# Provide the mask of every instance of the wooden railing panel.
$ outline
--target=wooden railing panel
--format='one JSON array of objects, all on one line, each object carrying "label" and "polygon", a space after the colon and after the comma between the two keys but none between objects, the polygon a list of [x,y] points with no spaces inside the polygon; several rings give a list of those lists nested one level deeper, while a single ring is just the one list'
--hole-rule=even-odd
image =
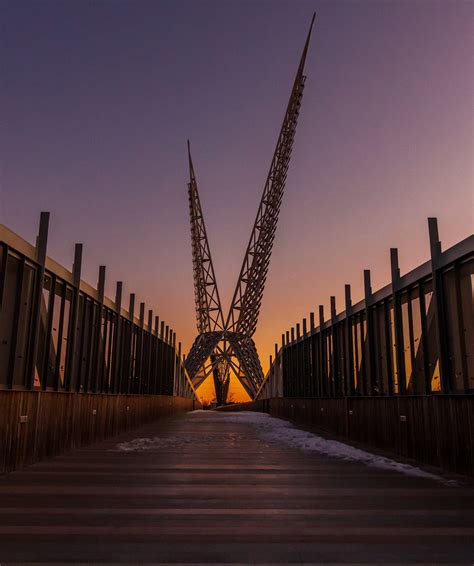
[{"label": "wooden railing panel", "polygon": [[26,391],[0,391],[0,473],[11,471],[42,460],[48,459],[65,452],[103,440],[157,419],[177,413],[192,410],[196,402],[190,398],[150,395],[121,395]]}]

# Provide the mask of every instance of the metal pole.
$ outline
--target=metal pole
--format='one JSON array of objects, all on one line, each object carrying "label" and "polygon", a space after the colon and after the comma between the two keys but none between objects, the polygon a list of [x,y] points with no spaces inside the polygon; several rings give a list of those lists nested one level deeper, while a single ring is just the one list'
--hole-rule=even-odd
[{"label": "metal pole", "polygon": [[[25,384],[27,389],[32,389],[34,384],[37,354],[38,350],[39,334],[41,318],[41,305],[43,290],[46,258],[49,222],[49,212],[41,212],[38,236],[36,242],[36,260],[38,264],[37,277],[35,287],[35,295],[32,310],[32,328],[30,352],[28,360],[28,367]],[[42,379],[46,379],[45,375]]]},{"label": "metal pole", "polygon": [[350,317],[352,309],[351,292],[351,286],[347,283],[345,286],[345,322],[344,320],[346,337],[345,352],[346,371],[345,386],[345,395],[350,396],[354,394],[354,385],[353,362],[353,353],[352,336],[351,321]]},{"label": "metal pole", "polygon": [[394,333],[395,345],[396,359],[395,361],[397,370],[394,374],[394,379],[396,372],[398,375],[398,394],[405,394],[405,374],[403,350],[403,337],[401,311],[399,295],[400,277],[400,272],[398,258],[398,248],[391,248],[390,250],[392,283],[392,301],[394,325]]},{"label": "metal pole", "polygon": [[335,296],[331,296],[330,299],[331,325],[331,340],[332,346],[331,359],[332,369],[331,392],[333,396],[338,396],[340,393],[340,378],[339,374],[338,351],[338,342],[336,328],[336,301]]},{"label": "metal pole", "polygon": [[103,392],[103,384],[102,380],[103,376],[103,351],[102,328],[103,306],[105,291],[105,283],[106,267],[102,265],[99,268],[99,275],[97,288],[99,305],[98,308],[98,319],[96,335],[97,353],[95,368],[96,368],[93,385],[93,392]]},{"label": "metal pole", "polygon": [[115,302],[116,318],[116,324],[115,328],[113,352],[112,385],[111,389],[114,394],[120,391],[120,380],[122,361],[123,358],[121,346],[122,332],[122,323],[121,310],[123,286],[123,282],[119,281],[116,284]]},{"label": "metal pole", "polygon": [[367,330],[366,336],[367,344],[366,354],[368,354],[362,358],[365,360],[365,374],[367,385],[366,390],[366,394],[370,395],[374,395],[374,393],[380,394],[381,389],[377,373],[375,370],[374,339],[373,319],[371,305],[372,307],[372,296],[371,275],[370,270],[366,269],[364,272],[364,285],[365,311]]},{"label": "metal pole", "polygon": [[80,243],[75,243],[75,249],[74,260],[72,273],[73,277],[72,311],[71,316],[71,320],[69,328],[69,333],[67,353],[67,361],[65,371],[65,387],[66,391],[70,391],[74,384],[72,383],[73,377],[76,373],[75,368],[76,357],[75,352],[76,348],[78,316],[79,311],[80,289],[82,258],[83,245]]},{"label": "metal pole", "polygon": [[134,362],[136,343],[136,336],[134,322],[135,294],[136,293],[131,293],[129,299],[129,309],[128,313],[130,321],[130,333],[129,356],[129,365],[127,379],[127,393],[132,393],[134,389],[135,371]]},{"label": "metal pole", "polygon": [[327,396],[327,389],[326,385],[327,381],[326,371],[325,352],[325,348],[323,332],[324,320],[324,305],[319,305],[319,353],[320,357],[319,364],[319,371],[320,393],[321,396]]},{"label": "metal pole", "polygon": [[455,389],[451,379],[447,349],[446,317],[441,278],[439,270],[439,266],[442,253],[441,248],[441,243],[439,238],[437,218],[431,216],[428,220],[431,262],[433,298],[436,309],[436,339],[438,351],[441,386],[443,393],[450,393]]},{"label": "metal pole", "polygon": [[317,357],[315,339],[315,316],[314,312],[310,312],[310,333],[311,349],[310,372],[310,388],[309,393],[310,397],[315,397],[318,390],[316,381],[317,377]]}]

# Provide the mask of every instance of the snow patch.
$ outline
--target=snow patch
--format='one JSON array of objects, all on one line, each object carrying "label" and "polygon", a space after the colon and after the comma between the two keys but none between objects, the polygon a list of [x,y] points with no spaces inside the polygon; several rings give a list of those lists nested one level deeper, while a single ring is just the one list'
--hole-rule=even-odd
[{"label": "snow patch", "polygon": [[316,452],[335,458],[347,461],[359,462],[371,467],[402,473],[410,476],[430,479],[454,486],[459,484],[454,480],[449,480],[414,466],[371,453],[336,440],[327,439],[313,433],[299,429],[289,422],[263,413],[242,411],[233,413],[223,412],[213,412],[211,416],[208,411],[203,411],[209,415],[203,420],[207,422],[212,421],[248,424],[256,427],[259,437],[266,442],[282,444],[309,452]]},{"label": "snow patch", "polygon": [[139,452],[157,450],[165,448],[174,448],[179,445],[181,446],[192,442],[192,439],[171,436],[170,437],[137,438],[130,441],[117,444],[115,448],[111,451],[126,452]]}]

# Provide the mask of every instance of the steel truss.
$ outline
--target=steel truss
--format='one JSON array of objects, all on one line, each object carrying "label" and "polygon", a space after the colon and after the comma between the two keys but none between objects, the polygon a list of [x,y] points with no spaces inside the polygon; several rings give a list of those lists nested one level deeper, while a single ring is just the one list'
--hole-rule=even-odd
[{"label": "steel truss", "polygon": [[299,114],[305,81],[304,68],[315,16],[313,16],[276,146],[250,238],[227,318],[224,323],[223,314],[205,226],[189,144],[188,149],[190,180],[188,186],[196,312],[198,335],[185,361],[185,367],[196,388],[213,372],[218,405],[226,402],[231,369],[250,396],[254,398],[263,381],[264,377],[256,347],[252,338],[256,329],[275,236]]}]

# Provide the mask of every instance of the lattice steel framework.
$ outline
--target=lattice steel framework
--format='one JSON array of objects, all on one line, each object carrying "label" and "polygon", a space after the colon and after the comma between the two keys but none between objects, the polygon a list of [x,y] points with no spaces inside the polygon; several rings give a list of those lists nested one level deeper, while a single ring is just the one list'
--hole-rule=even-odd
[{"label": "lattice steel framework", "polygon": [[231,368],[247,392],[253,398],[263,381],[264,377],[257,351],[253,339],[256,328],[272,251],[299,114],[305,81],[304,68],[315,16],[313,16],[272,160],[255,221],[227,318],[224,322],[197,186],[196,178],[188,145],[190,175],[189,192],[195,297],[198,335],[185,362],[186,368],[195,387],[199,386],[205,378],[213,371],[217,401],[220,405],[226,400]]}]

